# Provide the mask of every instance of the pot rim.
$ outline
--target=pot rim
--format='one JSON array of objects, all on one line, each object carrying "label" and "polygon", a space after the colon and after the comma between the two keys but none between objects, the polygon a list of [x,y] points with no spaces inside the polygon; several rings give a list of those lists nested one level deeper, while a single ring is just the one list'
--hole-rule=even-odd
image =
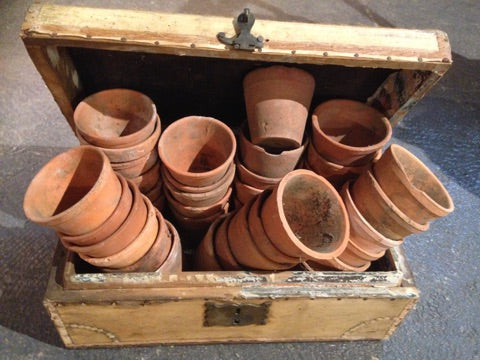
[{"label": "pot rim", "polygon": [[[235,163],[238,169],[238,176],[239,180],[249,186],[248,181],[244,181],[245,177],[245,173],[248,178],[253,178],[263,186],[273,186],[279,182],[282,178],[283,177],[274,178],[263,176],[256,173],[249,169],[237,158],[236,157]],[[241,179],[243,175],[244,179]]]}]

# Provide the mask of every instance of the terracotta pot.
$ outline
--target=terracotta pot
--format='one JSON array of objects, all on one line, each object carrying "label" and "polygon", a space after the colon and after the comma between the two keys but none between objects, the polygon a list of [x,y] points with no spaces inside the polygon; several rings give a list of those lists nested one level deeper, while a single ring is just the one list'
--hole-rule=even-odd
[{"label": "terracotta pot", "polygon": [[168,191],[165,192],[169,205],[172,208],[179,214],[182,216],[192,218],[204,218],[220,212],[226,213],[228,208],[228,203],[232,190],[230,187],[224,197],[214,204],[203,207],[198,207],[186,206],[180,203],[173,198]]},{"label": "terracotta pot", "polygon": [[174,208],[170,207],[173,216],[176,222],[181,228],[191,230],[196,230],[200,232],[206,231],[213,221],[214,221],[220,216],[225,214],[228,210],[228,205],[223,208],[215,213],[205,217],[193,218],[184,216],[178,213]]},{"label": "terracotta pot", "polygon": [[363,249],[350,239],[350,240],[344,252],[338,256],[338,259],[344,263],[354,267],[361,267],[368,263],[376,260],[380,258],[385,255],[385,250],[377,253],[373,253]]},{"label": "terracotta pot", "polygon": [[161,194],[158,198],[152,201],[152,203],[159,211],[163,212],[165,208],[165,202],[166,204],[165,195]]},{"label": "terracotta pot", "polygon": [[74,236],[88,233],[97,228],[111,216],[118,204],[122,191],[122,185],[111,167],[107,157],[99,150],[90,146],[79,146],[71,149],[57,156],[51,160],[35,175],[26,192],[23,206],[26,216],[32,221],[41,225],[49,226],[62,233]]},{"label": "terracotta pot", "polygon": [[167,127],[158,144],[158,149],[161,160],[170,173],[178,182],[191,186],[204,186],[216,183],[224,176],[231,164],[236,150],[236,142],[234,134],[226,124],[214,118],[197,116],[190,116],[178,120]]},{"label": "terracotta pot", "polygon": [[167,191],[171,196],[173,198],[180,203],[186,206],[197,207],[207,207],[216,203],[220,201],[229,193],[230,185],[228,182],[226,182],[220,186],[208,192],[202,193],[191,193],[179,191],[176,189],[166,180],[164,185]]},{"label": "terracotta pot", "polygon": [[312,142],[319,153],[326,159],[341,165],[352,166],[362,165],[371,161],[375,155],[390,139],[392,132],[391,125],[385,116],[373,108],[363,103],[357,101],[336,99],[325,102],[317,106],[312,116]]},{"label": "terracotta pot", "polygon": [[177,181],[168,171],[165,166],[161,166],[161,170],[162,178],[171,185],[171,187],[180,192],[197,194],[202,193],[208,193],[213,191],[219,188],[224,188],[226,184],[231,184],[234,178],[236,170],[236,165],[232,162],[229,167],[227,171],[222,178],[215,183],[210,185],[198,187],[185,185]]},{"label": "terracotta pot", "polygon": [[281,178],[289,172],[294,170],[299,162],[308,143],[308,138],[305,137],[303,144],[299,147],[291,150],[285,150],[274,152],[270,152],[258,145],[254,145],[249,139],[248,127],[244,124],[239,134],[239,160],[250,170],[260,175],[272,178]]},{"label": "terracotta pot", "polygon": [[270,196],[266,199],[262,208],[261,218],[266,234],[280,251],[290,256],[299,258],[301,263],[304,259],[320,260],[333,258],[342,253],[348,243],[349,227],[348,217],[342,200],[337,192],[327,180],[311,171],[302,169],[292,171],[283,178]]},{"label": "terracotta pot", "polygon": [[163,182],[160,175],[160,163],[157,162],[154,166],[145,173],[137,177],[129,179],[136,185],[137,185],[142,193],[147,193],[151,190]]},{"label": "terracotta pot", "polygon": [[255,199],[252,199],[238,210],[232,218],[227,230],[228,236],[228,243],[234,257],[241,265],[252,269],[267,270],[280,270],[285,268],[285,266],[277,263],[264,256],[255,243],[254,239],[249,230],[248,219],[248,214]]},{"label": "terracotta pot", "polygon": [[110,89],[101,91],[89,96],[79,103],[74,112],[73,116],[76,128],[83,138],[93,145],[108,148],[119,148],[126,147],[137,144],[141,142],[151,135],[155,126],[156,114],[156,109],[154,104],[150,98],[139,92],[127,89]]},{"label": "terracotta pot", "polygon": [[181,240],[179,235],[176,229],[169,221],[165,220],[167,226],[171,236],[172,240],[172,245],[169,253],[167,258],[164,262],[156,271],[157,273],[168,274],[174,274],[182,272],[182,253]]},{"label": "terracotta pot", "polygon": [[259,194],[260,194],[265,190],[248,185],[242,182],[236,177],[234,181],[234,183],[235,195],[237,199],[242,205],[247,203],[250,200]]},{"label": "terracotta pot", "polygon": [[142,195],[143,200],[148,207],[148,214],[146,218],[146,223],[144,220],[144,225],[140,232],[129,245],[114,254],[104,257],[94,257],[79,253],[79,256],[84,260],[97,267],[104,267],[114,269],[124,268],[135,263],[146,254],[153,244],[157,237],[159,226],[157,219],[155,210],[150,202],[146,197]]},{"label": "terracotta pot", "polygon": [[271,178],[262,176],[255,173],[246,168],[243,164],[237,161],[236,166],[238,171],[237,174],[239,181],[245,184],[263,190],[275,186],[282,178]]},{"label": "terracotta pot", "polygon": [[152,203],[156,200],[161,196],[163,196],[163,182],[158,182],[154,187],[144,194]]},{"label": "terracotta pot", "polygon": [[252,142],[257,145],[279,149],[294,149],[301,146],[308,114],[315,86],[315,81],[312,75],[301,69],[277,65],[265,68],[261,68],[251,71],[244,79],[243,84],[249,129]]},{"label": "terracotta pot", "polygon": [[214,237],[218,227],[225,217],[223,216],[215,220],[210,226],[206,234],[203,238],[196,250],[195,255],[195,262],[194,269],[200,271],[221,271],[222,269],[216,257],[213,241],[214,241]]},{"label": "terracotta pot", "polygon": [[127,182],[123,177],[119,176],[119,179],[122,185],[122,193],[117,206],[109,218],[97,228],[92,231],[82,235],[75,236],[71,236],[61,233],[56,233],[65,244],[69,244],[81,246],[91,245],[102,241],[115,232],[123,222],[124,222],[128,215],[132,206],[133,198],[132,192],[129,187]]},{"label": "terracotta pot", "polygon": [[223,270],[242,270],[241,266],[234,257],[231,251],[230,247],[228,243],[228,228],[231,220],[235,212],[228,214],[224,219],[222,223],[218,227],[216,232],[214,236],[214,244],[215,254],[217,255],[217,259]]},{"label": "terracotta pot", "polygon": [[433,172],[416,157],[406,149],[398,145],[392,144],[375,166],[373,171],[380,186],[385,193],[399,209],[416,222],[424,224],[432,220],[446,215],[454,210],[454,204],[448,192]]},{"label": "terracotta pot", "polygon": [[288,269],[298,264],[299,262],[298,258],[288,256],[279,251],[265,233],[261,218],[261,209],[266,198],[272,193],[272,189],[268,189],[256,197],[252,205],[248,214],[248,227],[253,239],[254,239],[256,245],[262,254],[267,257],[278,264],[276,265],[283,265],[283,269]]},{"label": "terracotta pot", "polygon": [[[101,242],[86,246],[78,246],[62,241],[62,244],[69,250],[95,258],[106,257],[115,254],[124,249],[137,239],[142,230],[146,225],[146,221],[152,218],[155,210],[150,202],[146,202],[137,189],[132,188],[133,194],[133,204],[129,214],[126,219],[115,232]],[[150,220],[149,227],[154,227],[153,220]]]},{"label": "terracotta pot", "polygon": [[334,259],[319,261],[318,263],[311,261],[307,262],[310,267],[315,270],[317,267],[322,272],[325,266],[331,268],[344,271],[358,272],[362,272],[366,270],[371,266],[371,262],[367,262],[361,266],[356,267],[345,263],[338,258],[332,258]]},{"label": "terracotta pot", "polygon": [[354,238],[356,243],[363,248],[372,252],[379,252],[402,244],[404,240],[396,240],[390,239],[384,236],[368,223],[366,219],[362,215],[354,203],[350,193],[351,182],[347,182],[343,187],[341,191],[341,195],[343,200],[349,217],[350,227],[350,238]]},{"label": "terracotta pot", "polygon": [[[307,157],[305,163],[307,168],[324,177],[332,183],[337,189],[341,188],[344,183],[349,180],[355,179],[362,173],[372,167],[372,163],[370,162],[360,166],[346,166],[337,164],[329,161],[324,158],[317,152],[312,143],[311,142],[307,149]],[[381,149],[375,155],[374,161],[381,156]]]},{"label": "terracotta pot", "polygon": [[[101,150],[106,154],[110,161],[115,163],[132,161],[146,156],[151,153],[154,149],[157,143],[161,133],[161,125],[160,120],[157,116],[157,119],[154,132],[146,139],[138,144],[123,148],[114,149],[112,148],[100,147],[96,147]],[[76,135],[81,145],[82,144],[89,144],[77,130]]]},{"label": "terracotta pot", "polygon": [[130,178],[136,177],[146,172],[152,168],[158,162],[159,158],[156,149],[148,154],[139,158],[135,160],[125,162],[115,163],[111,163],[112,167],[114,171],[123,176]]},{"label": "terracotta pot", "polygon": [[367,171],[360,176],[353,184],[351,190],[353,201],[364,218],[379,232],[386,237],[396,240],[400,240],[411,234],[426,231],[430,225],[417,223],[407,216],[387,197],[374,177],[371,171]]},{"label": "terracotta pot", "polygon": [[153,244],[146,254],[133,264],[129,266],[117,269],[104,268],[103,270],[107,272],[152,272],[157,270],[164,262],[166,260],[172,246],[172,239],[164,219],[159,211],[157,209],[156,214],[158,225],[158,230],[156,238]]}]

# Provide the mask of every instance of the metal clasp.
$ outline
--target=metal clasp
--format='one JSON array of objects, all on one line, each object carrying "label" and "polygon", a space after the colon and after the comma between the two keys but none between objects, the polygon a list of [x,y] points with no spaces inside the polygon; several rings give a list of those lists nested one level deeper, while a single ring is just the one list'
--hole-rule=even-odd
[{"label": "metal clasp", "polygon": [[233,46],[233,48],[241,50],[252,51],[256,49],[261,49],[263,46],[263,37],[261,36],[256,37],[250,33],[255,21],[255,17],[248,8],[245,8],[243,12],[233,21],[233,25],[237,36],[229,37],[231,38],[225,36],[227,35],[223,32],[218,33],[217,36],[218,40],[224,44]]}]

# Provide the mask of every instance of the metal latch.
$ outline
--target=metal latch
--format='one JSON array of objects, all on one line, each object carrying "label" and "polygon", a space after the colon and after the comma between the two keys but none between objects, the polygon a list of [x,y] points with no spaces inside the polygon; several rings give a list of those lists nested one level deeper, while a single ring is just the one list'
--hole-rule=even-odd
[{"label": "metal latch", "polygon": [[213,326],[224,326],[228,327],[233,326],[260,325],[265,325],[267,322],[269,309],[272,302],[266,302],[259,304],[231,303],[223,303],[205,302],[204,326],[208,327]]},{"label": "metal latch", "polygon": [[263,46],[263,37],[261,36],[256,37],[250,33],[255,21],[255,17],[248,8],[245,8],[243,12],[233,21],[233,25],[237,36],[229,37],[231,38],[225,36],[227,35],[223,32],[218,33],[217,36],[218,40],[224,44],[233,46],[233,48],[241,50],[253,51],[256,49],[261,49]]}]

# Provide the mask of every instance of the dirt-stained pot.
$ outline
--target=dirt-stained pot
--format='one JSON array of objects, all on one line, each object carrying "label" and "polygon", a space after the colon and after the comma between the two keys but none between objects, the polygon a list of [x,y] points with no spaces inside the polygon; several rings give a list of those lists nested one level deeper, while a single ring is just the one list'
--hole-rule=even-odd
[{"label": "dirt-stained pot", "polygon": [[204,186],[213,184],[223,177],[232,163],[236,150],[236,140],[232,131],[225,123],[210,117],[190,116],[178,120],[169,125],[158,142],[158,151],[163,164],[174,178],[179,182],[191,186]]},{"label": "dirt-stained pot", "polygon": [[308,138],[305,137],[303,144],[299,147],[289,150],[284,149],[275,151],[271,148],[269,152],[263,147],[253,144],[249,139],[248,127],[244,124],[239,134],[239,160],[249,169],[257,174],[267,177],[274,178],[280,178],[296,168],[308,143]]},{"label": "dirt-stained pot", "polygon": [[218,227],[225,217],[223,215],[213,222],[197,248],[195,254],[195,262],[194,269],[200,271],[221,271],[222,269],[216,257],[213,240]]},{"label": "dirt-stained pot", "polygon": [[312,141],[316,149],[325,159],[341,165],[352,166],[362,165],[371,161],[375,155],[390,139],[392,132],[391,126],[387,118],[377,110],[361,102],[350,100],[337,99],[327,101],[317,106],[312,116]]},{"label": "dirt-stained pot", "polygon": [[272,187],[278,183],[282,178],[272,178],[259,175],[250,170],[237,159],[236,163],[238,179],[243,183],[250,186],[260,189],[264,190],[264,189]]},{"label": "dirt-stained pot", "polygon": [[386,237],[395,240],[400,240],[411,234],[425,231],[429,228],[429,224],[420,224],[414,221],[401,211],[387,196],[381,188],[371,171],[365,171],[353,184],[351,190],[353,201],[361,214],[376,230]]},{"label": "dirt-stained pot", "polygon": [[374,167],[373,170],[376,178],[382,189],[385,193],[399,209],[416,222],[424,224],[439,217],[445,216],[454,210],[454,204],[448,192],[440,181],[426,165],[410,152],[401,146],[393,144],[387,150]]},{"label": "dirt-stained pot", "polygon": [[235,212],[232,212],[225,217],[222,222],[218,227],[214,237],[214,244],[215,254],[217,255],[217,259],[223,270],[242,270],[242,267],[234,257],[231,251],[230,246],[228,243],[228,228]]},{"label": "dirt-stained pot", "polygon": [[159,160],[158,153],[156,149],[148,154],[137,159],[131,161],[116,163],[111,163],[113,169],[119,174],[128,178],[136,177],[146,172],[152,168]]},{"label": "dirt-stained pot", "polygon": [[156,109],[154,104],[149,97],[137,91],[126,89],[109,89],[92,94],[79,103],[74,112],[73,116],[76,128],[83,138],[93,145],[108,148],[121,148],[131,146],[139,143],[151,135],[155,126],[156,114]]},{"label": "dirt-stained pot", "polygon": [[97,228],[111,216],[117,206],[122,193],[122,186],[117,176],[114,172],[107,157],[99,150],[90,146],[80,146],[71,149],[57,156],[48,162],[35,176],[26,191],[23,207],[27,218],[38,224],[51,227],[60,232],[72,236],[85,234]]},{"label": "dirt-stained pot", "polygon": [[324,178],[308,170],[300,169],[291,172],[285,176],[264,203],[261,216],[265,231],[268,236],[279,250],[292,257],[297,257],[302,261],[307,259],[316,260],[330,259],[342,253],[347,244],[349,232],[349,220],[343,202],[335,188]]},{"label": "dirt-stained pot", "polygon": [[308,114],[315,86],[315,81],[312,75],[302,69],[277,65],[264,68],[259,68],[248,73],[244,79],[243,84],[248,123],[252,143],[266,147],[286,150],[297,148],[301,146]]},{"label": "dirt-stained pot", "polygon": [[123,177],[119,176],[119,179],[122,185],[122,193],[117,206],[111,216],[97,228],[90,232],[76,236],[72,236],[61,233],[57,233],[57,234],[63,243],[81,246],[85,246],[94,244],[103,241],[117,230],[127,217],[131,209],[133,201],[133,195],[127,182]]}]

